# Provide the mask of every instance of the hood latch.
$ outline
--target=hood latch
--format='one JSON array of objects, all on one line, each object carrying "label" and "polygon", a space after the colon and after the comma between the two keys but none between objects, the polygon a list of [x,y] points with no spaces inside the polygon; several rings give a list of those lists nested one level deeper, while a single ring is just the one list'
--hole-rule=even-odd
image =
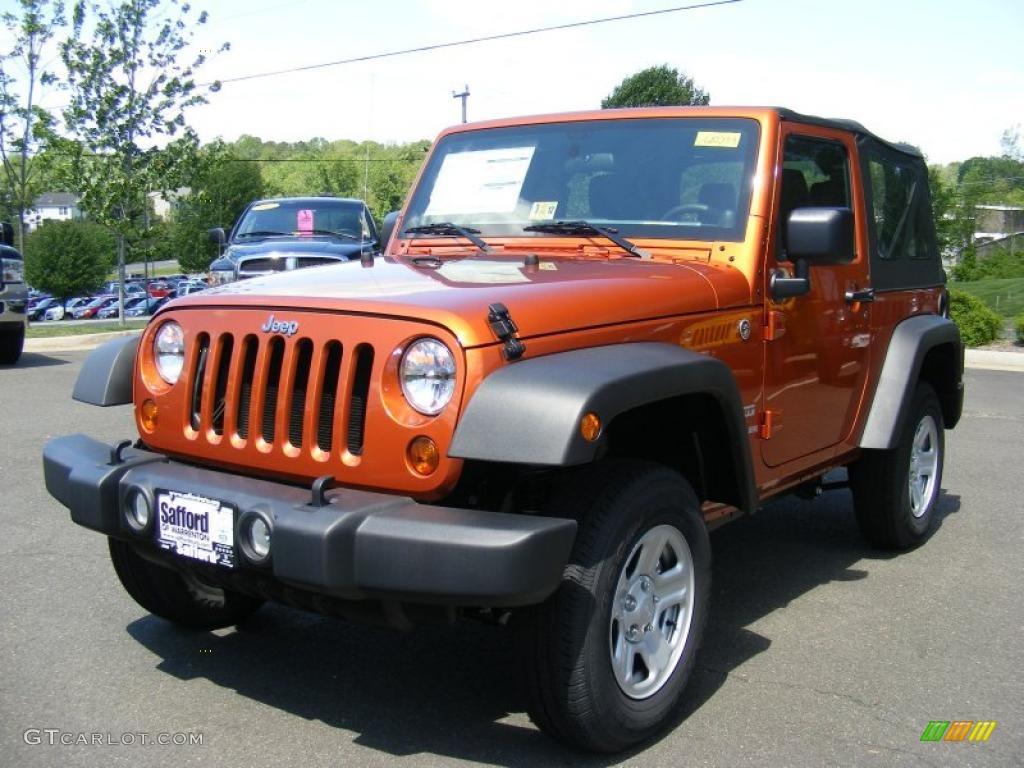
[{"label": "hood latch", "polygon": [[509,311],[505,305],[500,303],[489,304],[488,322],[496,337],[503,342],[503,357],[508,361],[514,361],[522,357],[525,351],[525,343],[513,336],[518,332],[518,327],[511,317]]}]

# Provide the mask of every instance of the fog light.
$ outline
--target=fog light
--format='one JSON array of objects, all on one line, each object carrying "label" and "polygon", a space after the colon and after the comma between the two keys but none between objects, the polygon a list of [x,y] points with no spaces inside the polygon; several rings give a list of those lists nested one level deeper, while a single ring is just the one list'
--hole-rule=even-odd
[{"label": "fog light", "polygon": [[146,431],[151,432],[155,430],[158,422],[158,406],[151,400],[147,399],[143,403],[140,409],[140,420],[143,427]]},{"label": "fog light", "polygon": [[438,467],[440,456],[436,443],[429,437],[421,436],[413,439],[408,446],[407,455],[410,466],[416,473],[425,476],[432,474]]},{"label": "fog light", "polygon": [[259,517],[255,517],[249,527],[249,543],[255,555],[262,559],[269,556],[271,544],[270,539],[270,531],[265,521]]},{"label": "fog light", "polygon": [[583,438],[589,442],[593,442],[597,440],[600,435],[601,429],[601,422],[598,416],[591,411],[583,416],[580,423],[580,431]]},{"label": "fog light", "polygon": [[272,544],[272,525],[269,519],[259,512],[250,511],[243,514],[239,522],[239,542],[242,552],[249,561],[257,565],[266,565],[270,560]]},{"label": "fog light", "polygon": [[131,530],[138,534],[144,534],[149,528],[152,518],[152,507],[146,494],[140,490],[134,489],[127,495],[124,507],[124,514],[125,520]]}]

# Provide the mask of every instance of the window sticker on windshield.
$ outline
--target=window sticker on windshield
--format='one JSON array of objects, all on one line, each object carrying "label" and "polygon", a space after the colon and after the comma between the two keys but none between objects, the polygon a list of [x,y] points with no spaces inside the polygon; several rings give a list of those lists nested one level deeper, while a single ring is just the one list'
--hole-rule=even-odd
[{"label": "window sticker on windshield", "polygon": [[555,263],[550,261],[542,261],[539,265],[540,270],[545,271],[557,271],[557,267]]},{"label": "window sticker on windshield", "polygon": [[558,202],[543,202],[537,201],[532,204],[529,216],[529,220],[554,220]]},{"label": "window sticker on windshield", "polygon": [[314,227],[314,212],[310,209],[301,209],[297,211],[296,217],[297,231],[301,233],[308,233],[313,231]]},{"label": "window sticker on windshield", "polygon": [[274,209],[280,206],[278,203],[264,203],[256,205],[251,208],[252,211],[261,211]]},{"label": "window sticker on windshield", "polygon": [[483,213],[511,213],[515,211],[521,190],[534,153],[534,146],[453,153],[446,156],[436,178],[429,203],[424,213],[428,216]]},{"label": "window sticker on windshield", "polygon": [[698,130],[694,143],[695,148],[696,147],[738,148],[741,136],[741,132],[699,131]]}]

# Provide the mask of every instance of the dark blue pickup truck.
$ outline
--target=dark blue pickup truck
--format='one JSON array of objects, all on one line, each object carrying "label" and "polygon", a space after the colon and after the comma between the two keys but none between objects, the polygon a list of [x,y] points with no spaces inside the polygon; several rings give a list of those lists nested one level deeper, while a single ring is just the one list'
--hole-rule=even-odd
[{"label": "dark blue pickup truck", "polygon": [[257,200],[248,206],[228,237],[222,227],[209,230],[210,241],[224,248],[222,255],[210,265],[210,284],[216,285],[240,279],[294,269],[362,258],[373,258],[380,246],[376,225],[365,203],[357,199],[325,197],[294,197]]}]

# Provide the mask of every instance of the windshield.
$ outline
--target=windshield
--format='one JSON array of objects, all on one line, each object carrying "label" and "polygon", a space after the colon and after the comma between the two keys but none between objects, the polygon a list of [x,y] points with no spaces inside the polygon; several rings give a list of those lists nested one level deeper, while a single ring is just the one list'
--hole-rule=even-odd
[{"label": "windshield", "polygon": [[365,207],[361,203],[337,199],[273,200],[257,203],[249,208],[236,226],[232,236],[232,240],[243,240],[274,236],[297,236],[321,234],[334,235],[358,241],[366,241],[372,239],[372,230]]},{"label": "windshield", "polygon": [[404,224],[406,229],[446,223],[479,230],[482,236],[550,236],[523,228],[561,221],[580,221],[614,228],[624,236],[705,240],[742,240],[746,229],[759,129],[754,120],[735,118],[646,118],[584,121],[480,130],[448,135],[440,141],[411,200]]}]

